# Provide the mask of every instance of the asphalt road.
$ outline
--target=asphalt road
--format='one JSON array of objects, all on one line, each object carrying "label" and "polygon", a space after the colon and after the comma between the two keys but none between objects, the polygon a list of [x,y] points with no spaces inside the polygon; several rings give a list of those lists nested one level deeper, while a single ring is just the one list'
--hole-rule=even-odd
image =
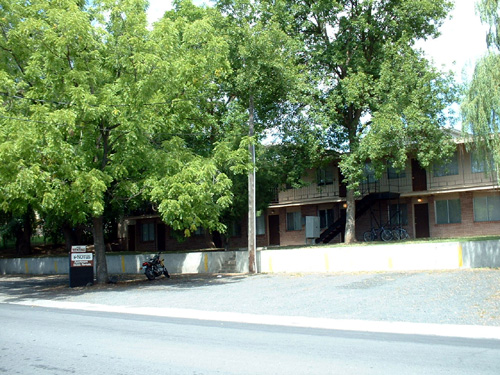
[{"label": "asphalt road", "polygon": [[134,374],[313,374],[497,374],[500,367],[500,340],[472,339],[317,329],[267,325],[234,323],[103,312],[57,309],[0,303],[0,374],[93,374],[100,373],[125,375]]}]

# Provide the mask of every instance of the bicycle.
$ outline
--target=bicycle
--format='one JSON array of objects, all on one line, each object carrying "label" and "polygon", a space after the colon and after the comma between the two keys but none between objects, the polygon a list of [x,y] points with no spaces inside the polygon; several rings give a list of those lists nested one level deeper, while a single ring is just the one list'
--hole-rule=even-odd
[{"label": "bicycle", "polygon": [[391,230],[387,229],[382,226],[383,227],[377,228],[372,227],[371,230],[364,232],[363,237],[364,241],[367,242],[375,241],[378,237],[384,241],[390,241],[393,239],[393,235]]},{"label": "bicycle", "polygon": [[403,227],[399,226],[392,228],[392,235],[395,240],[399,240],[403,241],[408,239],[409,237],[409,235],[407,231]]}]

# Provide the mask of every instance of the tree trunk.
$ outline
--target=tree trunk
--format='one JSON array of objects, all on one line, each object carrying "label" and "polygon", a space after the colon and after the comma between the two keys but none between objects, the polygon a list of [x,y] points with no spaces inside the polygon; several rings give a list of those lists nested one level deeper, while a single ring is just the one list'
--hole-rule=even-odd
[{"label": "tree trunk", "polygon": [[31,210],[29,207],[27,211],[23,216],[22,224],[17,227],[15,231],[16,243],[16,252],[18,256],[24,256],[32,254],[31,246],[32,226],[31,214]]},{"label": "tree trunk", "polygon": [[76,241],[76,236],[72,226],[68,223],[64,223],[61,228],[65,242],[65,247],[68,252],[70,252],[72,246],[77,244]]},{"label": "tree trunk", "polygon": [[[352,176],[348,174],[347,176],[349,180],[347,185],[346,198],[347,207],[346,212],[345,244],[350,244],[357,242],[356,237],[356,212],[355,189],[350,188]],[[346,125],[346,129],[348,130],[349,138],[349,147],[351,154],[356,155],[359,145],[359,140],[357,132],[360,117],[362,113],[360,109],[356,109],[351,106],[348,112],[353,115],[349,116],[350,120]]]},{"label": "tree trunk", "polygon": [[347,189],[347,194],[346,199],[347,203],[346,216],[345,239],[345,244],[350,244],[356,242],[355,229],[355,221],[356,205],[354,193],[354,190],[350,189]]},{"label": "tree trunk", "polygon": [[108,275],[106,257],[106,252],[104,238],[104,230],[103,219],[102,214],[101,216],[93,218],[93,227],[94,243],[96,260],[96,280],[97,284],[103,284],[108,282]]},{"label": "tree trunk", "polygon": [[215,242],[213,240],[213,235],[210,231],[206,230],[204,234],[205,244],[206,248],[212,248],[210,249],[216,248]]}]

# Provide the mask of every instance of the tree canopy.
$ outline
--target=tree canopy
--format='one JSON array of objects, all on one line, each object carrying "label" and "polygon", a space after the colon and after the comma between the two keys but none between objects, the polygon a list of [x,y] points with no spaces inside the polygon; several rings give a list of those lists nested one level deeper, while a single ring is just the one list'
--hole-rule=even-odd
[{"label": "tree canopy", "polygon": [[463,133],[467,136],[473,135],[473,146],[476,152],[482,155],[486,162],[490,164],[489,168],[497,171],[497,177],[500,181],[497,167],[500,163],[500,54],[500,3],[496,0],[481,0],[476,4],[482,21],[490,26],[486,38],[489,52],[477,62],[472,79],[465,87],[465,93],[461,105]]},{"label": "tree canopy", "polygon": [[104,217],[152,202],[165,223],[188,236],[198,228],[225,231],[225,220],[241,210],[242,177],[255,167],[247,149],[261,140],[267,129],[281,130],[281,145],[256,150],[263,159],[255,161],[271,185],[286,177],[290,183],[298,180],[304,166],[297,157],[323,160],[331,152],[341,156],[341,169],[348,185],[348,232],[353,234],[355,197],[366,160],[370,160],[378,170],[388,163],[401,170],[408,154],[425,166],[447,155],[444,109],[454,95],[449,77],[434,69],[414,46],[416,40],[434,37],[452,4],[445,0],[341,0],[331,1],[279,0],[275,1],[221,0],[212,8],[194,6],[189,0],[174,0],[174,8],[152,26],[146,21],[147,0],[59,0],[0,0],[0,161],[0,210],[7,215],[29,218],[35,212],[56,222],[77,223],[92,221],[97,264],[97,282],[107,282],[103,228]]},{"label": "tree canopy", "polygon": [[214,98],[218,77],[227,74],[228,43],[216,33],[210,15],[191,21],[186,16],[165,17],[150,30],[146,20],[146,1],[132,0],[83,2],[67,0],[60,1],[36,0],[30,2],[2,0],[0,4],[1,39],[0,86],[4,104],[0,106],[1,168],[0,208],[7,212],[32,208],[39,212],[57,213],[76,223],[91,218],[93,222],[98,282],[107,281],[102,217],[110,206],[133,205],[134,199],[149,199],[156,203],[163,219],[174,228],[184,230],[187,235],[200,226],[210,229],[220,229],[219,214],[231,201],[231,182],[222,171],[222,167],[246,169],[247,155],[237,151],[240,146],[220,138],[209,144],[209,135],[219,124],[214,113],[206,110]]},{"label": "tree canopy", "polygon": [[452,81],[444,74],[436,70],[415,47],[415,41],[437,36],[439,27],[453,4],[449,1],[420,0],[358,1],[349,0],[327,1],[305,1],[285,0],[280,2],[283,27],[303,42],[302,59],[308,68],[312,90],[306,111],[309,123],[322,129],[323,137],[323,149],[337,151],[341,156],[340,169],[348,184],[346,242],[354,241],[355,194],[363,177],[364,166],[367,161],[386,166],[387,162],[400,170],[409,155],[417,159],[425,167],[435,160],[443,159],[450,147],[443,147],[447,138],[446,132],[441,131],[445,124],[442,112],[452,100]]}]

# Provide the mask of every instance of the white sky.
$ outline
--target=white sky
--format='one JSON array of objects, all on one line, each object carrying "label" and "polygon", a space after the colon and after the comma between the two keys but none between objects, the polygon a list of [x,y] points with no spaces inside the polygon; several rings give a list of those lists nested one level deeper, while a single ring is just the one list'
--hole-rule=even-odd
[{"label": "white sky", "polygon": [[[450,18],[446,20],[441,28],[441,35],[439,38],[418,43],[418,47],[424,50],[428,58],[432,60],[437,67],[447,71],[451,70],[455,73],[457,80],[462,81],[471,77],[475,64],[476,60],[486,53],[486,30],[485,26],[481,24],[479,17],[475,11],[475,4],[476,0],[455,0],[455,8],[451,13]],[[148,12],[151,23],[162,17],[165,11],[171,8],[171,0],[150,0],[150,7]],[[211,0],[194,0],[194,4],[209,4]]]},{"label": "white sky", "polygon": [[479,15],[476,14],[475,7],[476,0],[455,0],[455,9],[450,13],[451,19],[446,19],[440,30],[442,34],[438,38],[420,43],[418,46],[424,50],[428,58],[434,61],[435,66],[439,67],[443,67],[447,70],[453,70],[458,80],[462,81],[463,74],[465,74],[465,78],[471,78],[476,61],[487,52],[486,37],[487,27],[480,22]]}]

